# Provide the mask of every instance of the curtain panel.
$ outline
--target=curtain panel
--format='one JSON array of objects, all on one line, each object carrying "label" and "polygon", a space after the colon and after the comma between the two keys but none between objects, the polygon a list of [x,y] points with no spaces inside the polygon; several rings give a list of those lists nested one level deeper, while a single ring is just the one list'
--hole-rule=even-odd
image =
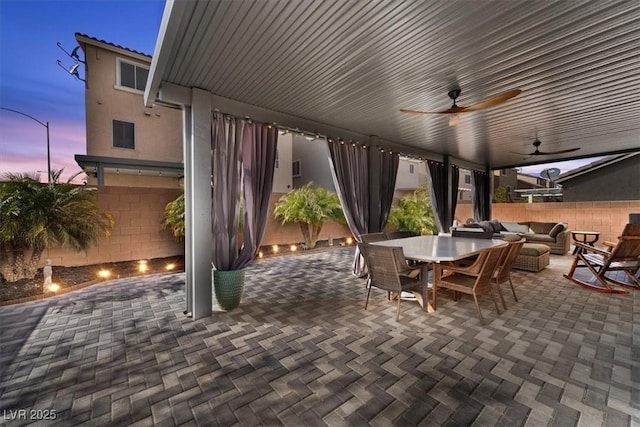
[{"label": "curtain panel", "polygon": [[447,219],[445,217],[445,208],[447,201],[446,175],[446,171],[444,163],[428,160],[426,164],[429,187],[430,197],[438,232],[448,232],[448,229],[445,229],[447,223]]},{"label": "curtain panel", "polygon": [[357,146],[335,142],[328,142],[331,162],[330,162],[332,174],[337,194],[340,200],[351,233],[355,236],[369,232],[368,222],[369,218],[369,202],[368,197],[369,189],[368,176],[369,170],[367,149]]},{"label": "curtain panel", "polygon": [[[328,141],[330,156],[330,165],[335,186],[351,233],[357,237],[361,234],[382,231],[387,222],[393,200],[393,196],[399,162],[399,155],[395,153],[368,153],[369,149],[361,146]],[[379,195],[380,203],[377,204],[379,223],[370,225],[371,215],[369,203],[371,192],[369,179],[371,155],[380,155],[380,172]],[[366,268],[362,256],[356,247],[353,268],[353,274],[360,278],[366,275]]]},{"label": "curtain panel", "polygon": [[[218,270],[238,270],[249,264],[254,258],[263,236],[268,213],[268,201],[272,190],[278,134],[276,127],[214,112],[212,120],[211,158],[212,166],[212,235],[213,255],[212,264]],[[239,244],[241,204],[241,195],[244,202],[243,229],[243,243]]]},{"label": "curtain panel", "polygon": [[451,210],[449,213],[449,220],[447,224],[452,225],[455,219],[455,214],[457,206],[459,187],[459,167],[455,165],[452,165],[452,171],[451,175],[452,179],[451,188]]},{"label": "curtain panel", "polygon": [[472,172],[473,194],[473,204],[474,220],[477,222],[491,219],[491,195],[490,188],[491,178],[488,173],[482,171],[474,170]]},{"label": "curtain panel", "polygon": [[399,164],[399,155],[396,153],[381,153],[381,160],[380,193],[380,208],[379,223],[376,231],[382,231],[387,223],[392,205]]}]

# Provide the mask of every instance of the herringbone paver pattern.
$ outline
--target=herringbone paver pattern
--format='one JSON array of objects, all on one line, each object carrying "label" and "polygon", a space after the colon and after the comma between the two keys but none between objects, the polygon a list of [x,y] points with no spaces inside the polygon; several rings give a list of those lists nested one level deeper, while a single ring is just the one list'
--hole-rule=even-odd
[{"label": "herringbone paver pattern", "polygon": [[6,425],[26,425],[35,420],[11,420],[24,408],[27,416],[45,414],[30,410],[56,410],[56,420],[40,421],[38,425],[285,425],[289,426],[340,425],[563,426],[627,426],[640,424],[640,291],[625,295],[604,295],[574,286],[560,276],[568,269],[569,257],[555,257],[550,267],[539,273],[514,272],[514,281],[520,302],[514,303],[507,291],[508,310],[498,317],[490,301],[480,300],[488,322],[481,326],[470,298],[454,302],[443,295],[437,313],[425,313],[415,302],[404,302],[400,322],[395,322],[395,305],[381,291],[373,290],[369,310],[363,311],[364,281],[349,275],[353,249],[338,250],[262,260],[248,269],[243,305],[228,313],[216,311],[212,317],[194,322],[184,317],[184,275],[173,274],[118,280],[47,300],[0,308],[2,339],[0,403]]}]

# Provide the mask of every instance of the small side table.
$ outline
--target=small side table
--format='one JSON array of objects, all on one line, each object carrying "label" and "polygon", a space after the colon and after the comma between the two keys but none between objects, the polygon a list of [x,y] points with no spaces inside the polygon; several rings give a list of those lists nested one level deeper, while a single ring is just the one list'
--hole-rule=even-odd
[{"label": "small side table", "polygon": [[[594,243],[599,239],[600,232],[591,231],[587,231],[581,230],[583,231],[571,231],[574,242],[579,242],[587,244],[594,247]],[[584,252],[576,245],[574,249],[573,255]],[[578,236],[583,236],[579,239]]]}]

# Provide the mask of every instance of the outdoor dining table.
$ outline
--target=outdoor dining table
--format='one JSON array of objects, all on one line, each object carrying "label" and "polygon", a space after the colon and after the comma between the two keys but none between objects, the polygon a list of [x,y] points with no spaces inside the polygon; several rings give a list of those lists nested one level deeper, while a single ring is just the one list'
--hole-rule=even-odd
[{"label": "outdoor dining table", "polygon": [[[441,269],[439,263],[446,261],[454,261],[469,257],[478,254],[486,249],[505,244],[504,240],[490,239],[484,239],[461,237],[453,237],[449,235],[428,235],[426,236],[417,236],[405,238],[387,240],[371,243],[374,245],[398,247],[402,247],[405,258],[411,260],[422,262],[421,273],[423,284],[428,286],[428,274],[429,266],[433,267],[433,280],[435,286],[439,282],[441,274]],[[424,303],[418,295],[416,295],[422,307],[424,307]]]}]

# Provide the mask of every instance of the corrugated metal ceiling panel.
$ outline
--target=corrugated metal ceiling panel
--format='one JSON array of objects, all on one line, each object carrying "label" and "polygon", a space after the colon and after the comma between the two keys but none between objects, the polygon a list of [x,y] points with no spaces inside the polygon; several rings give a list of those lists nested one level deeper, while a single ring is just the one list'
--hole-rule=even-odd
[{"label": "corrugated metal ceiling panel", "polygon": [[[529,152],[536,134],[547,152],[579,146],[583,149],[571,155],[585,156],[640,148],[640,2],[627,1],[557,2],[505,1],[270,1],[187,1],[171,63],[162,80],[184,86],[204,88],[219,96],[374,136],[409,146],[500,167],[566,158],[570,155],[526,159],[513,152]],[[455,86],[463,89],[457,104],[467,106],[516,87],[524,90],[520,96],[490,109],[462,114],[459,126],[449,127],[446,115],[415,116],[399,113],[400,107],[435,112],[451,106],[447,91]]]}]

